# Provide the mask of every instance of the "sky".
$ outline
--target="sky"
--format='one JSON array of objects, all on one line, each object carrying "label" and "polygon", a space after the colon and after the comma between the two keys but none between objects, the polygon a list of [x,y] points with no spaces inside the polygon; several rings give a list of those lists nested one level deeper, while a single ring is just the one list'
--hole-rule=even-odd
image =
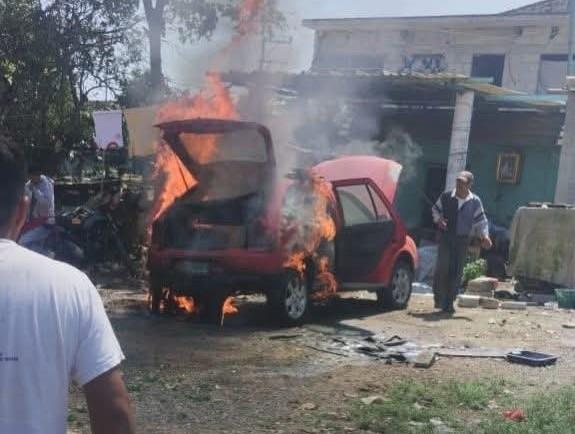
[{"label": "sky", "polygon": [[[296,73],[310,68],[313,52],[313,31],[305,28],[301,25],[302,19],[325,18],[372,17],[440,15],[479,14],[497,13],[536,2],[534,0],[279,0],[290,23],[290,32],[293,42],[289,49],[289,70]],[[209,60],[228,39],[229,35],[222,31],[214,36],[211,41],[185,47],[169,40],[166,48],[165,67],[167,74],[177,87],[193,89],[201,85],[203,73],[201,66],[207,64]]]}]

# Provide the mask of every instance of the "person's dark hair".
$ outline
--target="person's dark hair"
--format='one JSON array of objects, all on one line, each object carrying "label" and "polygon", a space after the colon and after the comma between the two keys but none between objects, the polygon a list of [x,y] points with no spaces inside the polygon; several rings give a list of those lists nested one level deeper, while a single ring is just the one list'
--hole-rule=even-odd
[{"label": "person's dark hair", "polygon": [[42,175],[42,168],[39,164],[35,163],[30,163],[28,166],[28,175]]},{"label": "person's dark hair", "polygon": [[27,167],[24,155],[14,142],[6,137],[0,135],[0,228],[5,227],[9,221],[24,193],[27,179]]}]

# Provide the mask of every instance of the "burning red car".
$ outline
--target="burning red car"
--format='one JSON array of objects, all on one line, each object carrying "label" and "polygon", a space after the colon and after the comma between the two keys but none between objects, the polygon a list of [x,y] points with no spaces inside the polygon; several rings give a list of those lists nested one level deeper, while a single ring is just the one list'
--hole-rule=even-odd
[{"label": "burning red car", "polygon": [[417,260],[416,248],[392,205],[401,168],[398,163],[375,157],[363,156],[345,157],[321,163],[308,172],[296,172],[282,178],[277,174],[271,134],[266,127],[254,123],[212,119],[198,119],[160,124],[164,141],[179,159],[181,175],[188,189],[156,217],[152,228],[152,242],[149,257],[151,303],[153,312],[159,312],[167,290],[175,296],[193,297],[194,304],[210,316],[219,315],[227,297],[239,293],[265,293],[270,306],[285,324],[301,323],[308,313],[310,301],[339,290],[368,289],[376,292],[380,305],[392,308],[405,308],[410,298],[413,273]]}]

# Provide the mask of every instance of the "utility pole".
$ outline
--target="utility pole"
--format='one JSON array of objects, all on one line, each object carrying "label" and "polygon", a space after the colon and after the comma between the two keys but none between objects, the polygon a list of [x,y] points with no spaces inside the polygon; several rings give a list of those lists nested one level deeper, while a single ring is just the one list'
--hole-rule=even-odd
[{"label": "utility pole", "polygon": [[575,0],[569,0],[570,27],[569,34],[569,48],[568,71],[568,76],[575,76],[575,63],[574,59],[575,53]]}]

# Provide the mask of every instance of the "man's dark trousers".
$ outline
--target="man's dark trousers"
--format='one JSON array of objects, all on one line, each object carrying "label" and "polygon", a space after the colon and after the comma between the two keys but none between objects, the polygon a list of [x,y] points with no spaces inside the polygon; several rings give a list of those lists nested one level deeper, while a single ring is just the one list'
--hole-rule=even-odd
[{"label": "man's dark trousers", "polygon": [[465,236],[459,236],[446,232],[441,232],[440,235],[437,264],[434,279],[434,283],[433,287],[435,303],[436,307],[446,310],[451,310],[461,284],[463,272],[467,257],[470,238]]}]

